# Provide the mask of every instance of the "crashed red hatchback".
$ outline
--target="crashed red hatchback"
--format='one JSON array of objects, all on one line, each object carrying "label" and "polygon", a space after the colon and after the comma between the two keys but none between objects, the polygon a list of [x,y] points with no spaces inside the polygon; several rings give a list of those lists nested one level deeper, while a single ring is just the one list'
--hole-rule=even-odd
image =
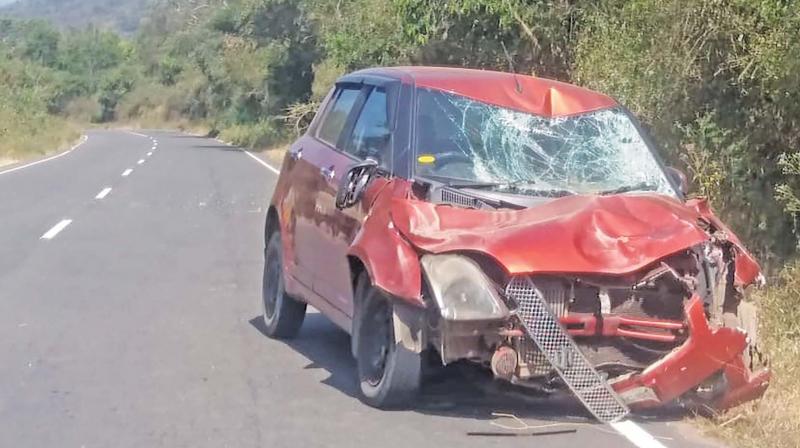
[{"label": "crashed red hatchback", "polygon": [[376,407],[407,405],[421,386],[424,363],[470,362],[491,370],[496,378],[545,391],[569,390],[600,420],[615,421],[633,409],[676,403],[720,409],[759,397],[768,386],[769,370],[758,368],[753,308],[743,297],[748,286],[764,281],[758,265],[736,237],[711,211],[705,200],[685,199],[686,179],[679,171],[664,166],[649,140],[628,111],[610,97],[556,81],[497,72],[437,67],[401,67],[361,70],[339,79],[305,134],[288,150],[267,216],[263,298],[266,332],[273,337],[287,338],[297,334],[309,303],[350,334],[363,401]]}]

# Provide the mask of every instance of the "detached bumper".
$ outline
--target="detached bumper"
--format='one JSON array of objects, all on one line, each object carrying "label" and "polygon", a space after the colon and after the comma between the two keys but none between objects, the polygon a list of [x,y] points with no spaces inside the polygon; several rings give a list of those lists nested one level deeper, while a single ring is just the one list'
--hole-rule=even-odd
[{"label": "detached bumper", "polygon": [[745,365],[743,354],[748,345],[746,334],[740,330],[726,327],[714,328],[710,326],[704,314],[703,301],[696,295],[685,305],[685,315],[690,337],[679,347],[638,374],[630,375],[616,379],[611,385],[628,405],[634,408],[644,408],[658,406],[669,402],[696,388],[715,373],[722,371],[725,382],[725,390],[709,405],[719,409],[725,409],[760,397],[766,391],[771,374],[769,370],[762,370],[756,373],[751,372]]}]

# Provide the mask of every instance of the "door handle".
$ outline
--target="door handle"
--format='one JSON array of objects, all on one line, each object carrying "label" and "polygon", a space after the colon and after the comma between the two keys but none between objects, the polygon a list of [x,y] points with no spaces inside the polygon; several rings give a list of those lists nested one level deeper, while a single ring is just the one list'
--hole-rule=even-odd
[{"label": "door handle", "polygon": [[335,170],[333,166],[329,167],[322,167],[320,170],[320,174],[328,180],[332,180],[334,178],[335,174]]},{"label": "door handle", "polygon": [[302,153],[303,149],[304,148],[300,147],[296,149],[290,149],[289,151],[289,155],[292,160],[296,161],[302,158]]}]

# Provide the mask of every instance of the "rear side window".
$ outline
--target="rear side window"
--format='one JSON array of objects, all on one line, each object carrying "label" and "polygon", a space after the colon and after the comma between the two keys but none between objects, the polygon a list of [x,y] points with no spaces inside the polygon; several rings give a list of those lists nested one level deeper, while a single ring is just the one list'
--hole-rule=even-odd
[{"label": "rear side window", "polygon": [[388,108],[386,91],[382,88],[374,88],[366,100],[344,149],[348,153],[360,158],[372,157],[379,161],[385,167],[391,159],[390,148],[390,134],[388,122]]},{"label": "rear side window", "polygon": [[347,121],[347,119],[360,94],[360,88],[339,88],[332,99],[332,104],[329,108],[319,128],[318,137],[322,140],[332,145],[336,145]]}]

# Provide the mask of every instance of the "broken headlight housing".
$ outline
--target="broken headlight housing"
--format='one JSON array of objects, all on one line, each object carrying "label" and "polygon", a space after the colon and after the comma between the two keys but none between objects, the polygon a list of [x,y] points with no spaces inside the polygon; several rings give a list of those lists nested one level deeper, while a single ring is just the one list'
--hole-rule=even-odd
[{"label": "broken headlight housing", "polygon": [[420,259],[431,293],[439,308],[443,319],[453,321],[467,321],[504,319],[509,316],[509,311],[496,288],[477,263],[473,260],[465,256],[453,254],[444,254],[440,255],[425,255]]}]

